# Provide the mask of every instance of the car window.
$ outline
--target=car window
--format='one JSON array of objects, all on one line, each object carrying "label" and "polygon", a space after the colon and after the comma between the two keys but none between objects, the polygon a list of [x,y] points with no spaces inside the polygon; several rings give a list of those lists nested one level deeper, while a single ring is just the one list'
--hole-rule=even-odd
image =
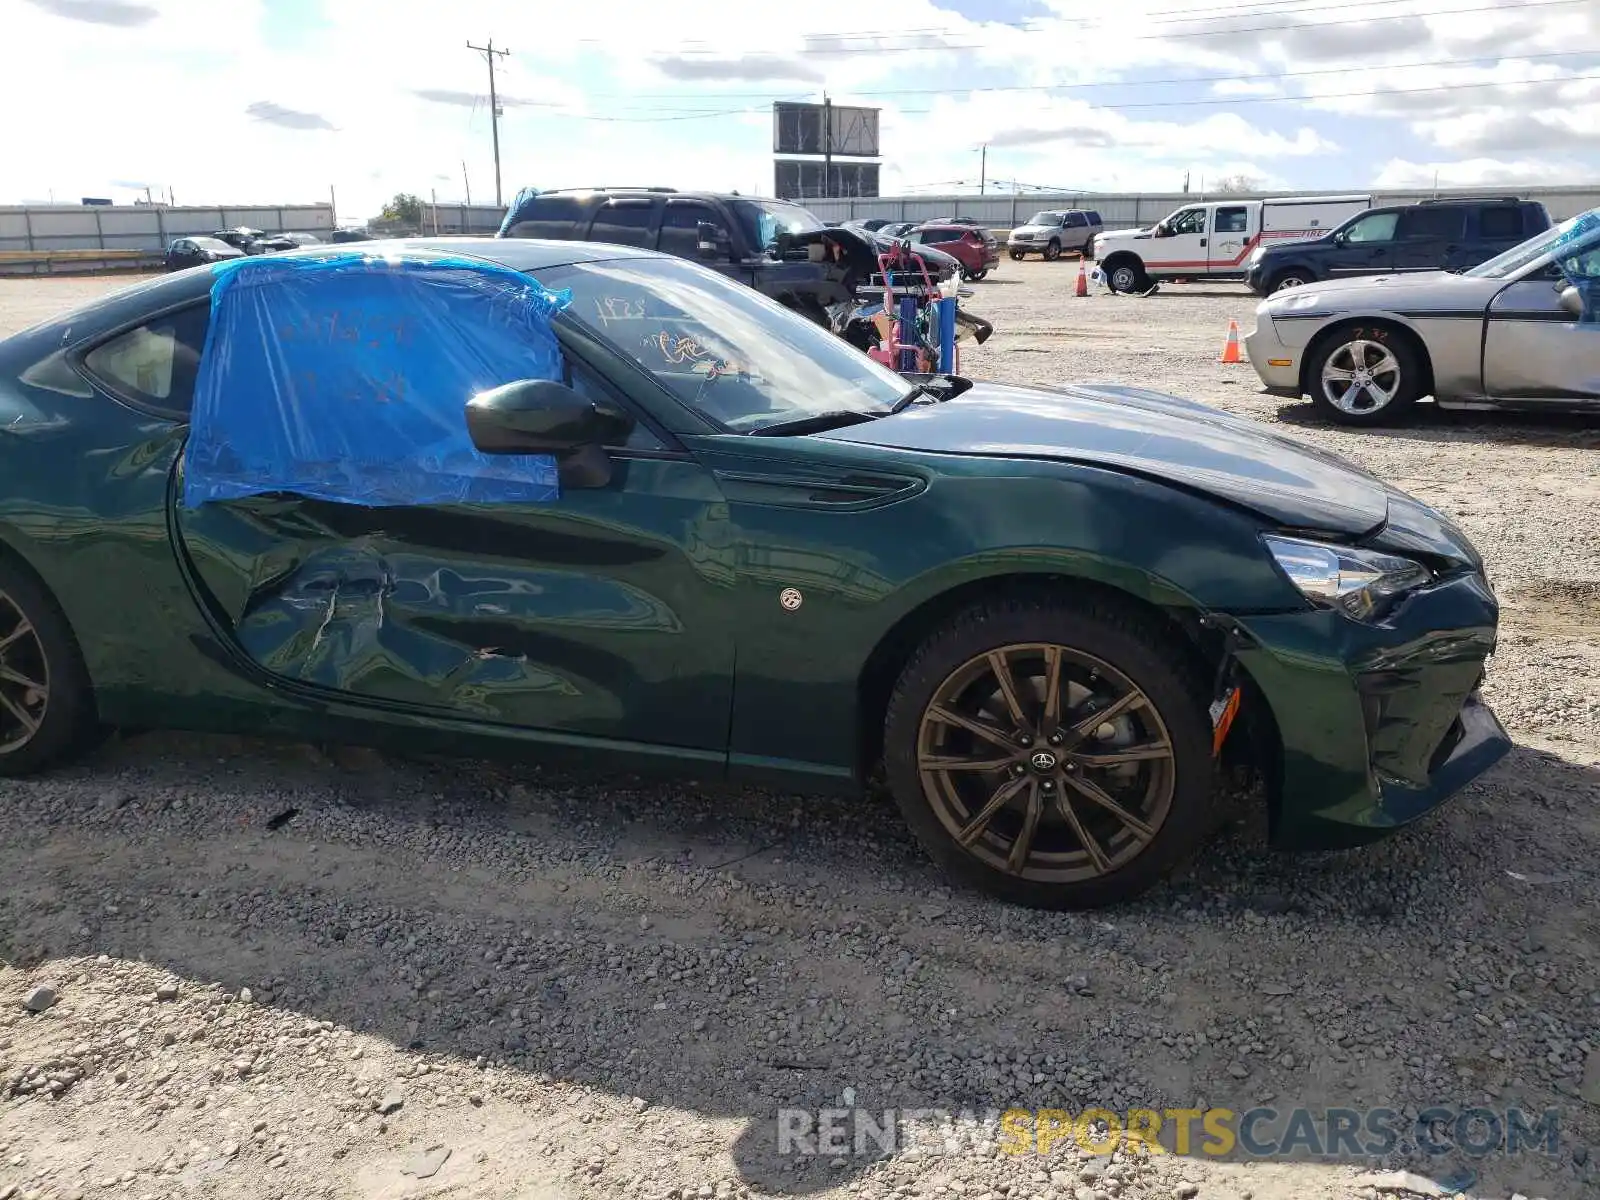
[{"label": "car window", "polygon": [[1576,253],[1557,257],[1556,263],[1562,275],[1567,279],[1574,282],[1585,280],[1600,280],[1600,239],[1591,239],[1588,245],[1579,249]]},{"label": "car window", "polygon": [[540,272],[544,286],[570,290],[573,299],[564,313],[642,367],[680,403],[733,431],[748,432],[770,425],[843,410],[881,416],[907,395],[912,385],[824,328],[716,272],[676,258],[662,257],[581,264]]},{"label": "car window", "polygon": [[650,248],[652,240],[651,231],[654,222],[655,203],[651,201],[618,200],[609,202],[596,213],[588,235],[588,240]]},{"label": "car window", "polygon": [[1471,278],[1507,278],[1525,269],[1545,255],[1554,255],[1558,260],[1563,247],[1589,248],[1600,229],[1600,209],[1593,209],[1540,232],[1489,260],[1462,273]]},{"label": "car window", "polygon": [[1223,233],[1246,232],[1248,228],[1248,208],[1241,206],[1217,207],[1213,226],[1214,232]]},{"label": "car window", "polygon": [[1485,239],[1496,240],[1509,240],[1520,239],[1523,235],[1523,224],[1522,211],[1519,207],[1506,206],[1484,207],[1479,210],[1479,236]]},{"label": "car window", "polygon": [[517,213],[517,219],[509,231],[509,236],[523,238],[571,239],[575,236],[579,221],[584,217],[586,211],[584,202],[575,196],[549,195],[535,198]]},{"label": "car window", "polygon": [[1466,209],[1460,206],[1442,206],[1438,207],[1419,207],[1405,210],[1399,214],[1397,229],[1397,239],[1401,241],[1436,240],[1456,240],[1462,236],[1465,228]]},{"label": "car window", "polygon": [[[573,360],[570,355],[566,355],[567,383],[578,395],[592,402],[603,402],[623,408],[630,407],[604,383],[599,376],[584,364]],[[637,421],[623,445],[626,449],[664,450],[667,445],[642,421]]]},{"label": "car window", "polygon": [[1074,228],[1086,227],[1087,222],[1082,213],[1074,212],[1070,212],[1065,215],[1064,223],[1065,227]]},{"label": "car window", "polygon": [[728,238],[728,232],[717,210],[709,205],[697,202],[674,201],[668,203],[664,212],[658,245],[659,251],[696,259],[699,255],[699,225],[702,221],[713,225],[718,229],[719,241]]},{"label": "car window", "polygon": [[1399,216],[1397,212],[1390,211],[1367,214],[1346,227],[1343,237],[1345,242],[1355,244],[1384,243],[1394,241],[1397,220]]},{"label": "car window", "polygon": [[182,308],[113,337],[90,350],[83,358],[83,367],[114,394],[168,414],[187,415],[192,405],[195,380],[210,318],[209,301]]},{"label": "car window", "polygon": [[1093,225],[1103,224],[1102,217],[1097,211],[1091,210],[1087,214],[1088,222]]},{"label": "car window", "polygon": [[1182,211],[1167,221],[1167,227],[1173,235],[1184,234],[1204,233],[1206,209],[1196,208]]}]

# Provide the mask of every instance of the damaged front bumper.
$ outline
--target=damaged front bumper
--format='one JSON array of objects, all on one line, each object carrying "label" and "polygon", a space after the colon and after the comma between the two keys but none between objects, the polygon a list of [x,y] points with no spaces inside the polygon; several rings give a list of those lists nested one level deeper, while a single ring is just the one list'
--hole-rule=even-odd
[{"label": "damaged front bumper", "polygon": [[1478,693],[1486,662],[1496,643],[1497,604],[1482,574],[1467,569],[1411,595],[1384,621],[1367,625],[1330,610],[1250,617],[1238,622],[1246,644],[1236,653],[1254,688],[1250,699],[1270,710],[1282,753],[1269,770],[1272,844],[1288,849],[1334,849],[1374,841],[1434,810],[1505,756],[1512,742]]}]

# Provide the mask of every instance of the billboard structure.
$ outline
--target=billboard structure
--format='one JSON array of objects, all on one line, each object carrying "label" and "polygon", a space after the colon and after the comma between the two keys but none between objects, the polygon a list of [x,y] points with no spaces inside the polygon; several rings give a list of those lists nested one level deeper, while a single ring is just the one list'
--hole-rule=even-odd
[{"label": "billboard structure", "polygon": [[776,196],[783,199],[797,200],[842,197],[877,197],[880,193],[879,177],[880,164],[876,162],[833,162],[829,165],[819,160],[775,160]]},{"label": "billboard structure", "polygon": [[881,149],[879,139],[880,109],[834,105],[825,97],[823,103],[774,102],[775,194],[781,199],[801,200],[835,196],[878,196]]}]

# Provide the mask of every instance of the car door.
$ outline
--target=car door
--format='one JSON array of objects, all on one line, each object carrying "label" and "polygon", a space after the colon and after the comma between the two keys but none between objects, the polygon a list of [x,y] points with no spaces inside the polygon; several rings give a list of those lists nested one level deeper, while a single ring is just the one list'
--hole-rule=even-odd
[{"label": "car door", "polygon": [[1207,245],[1209,238],[1207,222],[1208,210],[1205,206],[1195,206],[1175,213],[1161,223],[1155,236],[1144,244],[1146,270],[1164,273],[1180,273],[1205,269],[1209,265]]},{"label": "car door", "polygon": [[[1589,400],[1600,402],[1600,231],[1593,231],[1563,251],[1551,267],[1536,269],[1505,287],[1495,297],[1487,311],[1483,343],[1483,382],[1486,395],[1501,401],[1557,400],[1567,402]],[[1563,291],[1576,286],[1583,304],[1581,313],[1575,314],[1563,305]]]},{"label": "car door", "polygon": [[[703,201],[675,199],[668,199],[662,218],[657,247],[659,251],[698,262],[742,282],[750,282],[753,275],[746,265],[734,261],[731,234],[719,210]],[[718,249],[714,257],[705,257],[700,250],[700,227],[704,223],[715,229],[715,239]]]},{"label": "car door", "polygon": [[1388,273],[1396,270],[1395,237],[1399,214],[1397,210],[1380,210],[1364,214],[1347,225],[1332,238],[1324,258],[1327,278]]},{"label": "car door", "polygon": [[912,230],[910,237],[913,243],[932,246],[957,258],[967,270],[977,269],[973,261],[976,257],[970,244],[965,243],[963,231],[946,228]]},{"label": "car door", "polygon": [[1211,271],[1226,271],[1236,269],[1249,251],[1250,211],[1246,205],[1218,205],[1214,211],[1207,248],[1208,265]]},{"label": "car door", "polygon": [[[589,738],[721,760],[727,736],[734,662],[713,555],[726,517],[716,481],[574,344],[562,342],[568,384],[640,417],[626,444],[610,448],[615,469],[604,486],[566,487],[549,500],[349,503],[324,498],[301,486],[190,505],[182,498],[196,439],[191,437],[173,487],[173,524],[198,597],[241,667],[301,694],[528,731],[568,747]],[[482,346],[506,347],[505,334],[489,330],[485,313],[505,299],[490,294],[479,309],[453,300],[450,341],[431,341],[427,320],[417,320],[417,353],[447,355],[482,332]],[[465,395],[413,395],[410,403],[431,406],[429,420],[464,422]],[[382,313],[343,313],[360,339],[384,335]],[[430,459],[377,464],[396,479],[428,479]],[[332,403],[359,405],[365,397],[314,393],[301,418],[313,420]],[[501,372],[514,380],[527,365],[507,359]],[[280,337],[275,353],[292,356],[294,341]],[[633,316],[623,304],[607,316],[625,322]],[[513,484],[522,457],[505,459]],[[374,398],[381,403],[408,403],[396,395]]]},{"label": "car door", "polygon": [[1447,261],[1447,269],[1458,271],[1467,269],[1489,260],[1523,241],[1533,230],[1524,231],[1523,208],[1517,204],[1491,204],[1472,209],[1469,213],[1467,236]]},{"label": "car door", "polygon": [[1396,269],[1405,272],[1444,270],[1452,258],[1459,253],[1465,235],[1466,205],[1419,205],[1401,211],[1397,222],[1394,252]]}]

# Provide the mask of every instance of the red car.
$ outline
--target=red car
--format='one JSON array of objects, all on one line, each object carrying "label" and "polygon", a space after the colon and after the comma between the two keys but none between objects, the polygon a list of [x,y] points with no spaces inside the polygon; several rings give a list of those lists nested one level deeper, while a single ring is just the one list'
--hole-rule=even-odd
[{"label": "red car", "polygon": [[923,224],[904,235],[914,243],[929,244],[961,261],[964,276],[970,280],[980,280],[998,263],[1000,254],[999,243],[988,230],[962,224]]}]

